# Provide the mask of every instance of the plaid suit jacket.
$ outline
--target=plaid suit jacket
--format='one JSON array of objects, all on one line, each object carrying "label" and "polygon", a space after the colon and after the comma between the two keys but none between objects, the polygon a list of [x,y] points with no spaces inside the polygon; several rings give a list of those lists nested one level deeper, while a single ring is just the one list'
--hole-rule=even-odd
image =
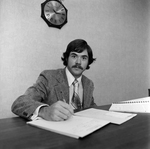
[{"label": "plaid suit jacket", "polygon": [[[11,108],[13,113],[19,116],[29,119],[32,115],[38,106],[45,104],[51,105],[57,101],[65,99],[68,104],[69,102],[69,87],[65,71],[65,69],[59,69],[55,70],[46,70],[41,73],[38,78],[35,84],[27,89],[27,91],[21,96],[16,99],[12,105],[12,107]],[[83,108],[87,108],[89,107],[96,106],[96,104],[94,102],[93,94],[94,86],[93,82],[89,79],[83,75],[82,77],[83,93]]]}]

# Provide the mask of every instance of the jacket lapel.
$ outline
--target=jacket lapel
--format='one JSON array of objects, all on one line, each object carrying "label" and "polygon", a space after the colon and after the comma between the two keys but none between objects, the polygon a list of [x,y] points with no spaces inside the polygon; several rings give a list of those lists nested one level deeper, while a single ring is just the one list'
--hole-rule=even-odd
[{"label": "jacket lapel", "polygon": [[[59,83],[56,83],[54,87],[55,89],[55,90],[58,100],[62,100],[65,99],[68,104],[69,102],[69,87],[66,74],[65,69],[60,69],[55,77],[58,82]],[[93,86],[91,86],[90,82],[83,74],[82,78],[83,90],[83,108],[85,108],[89,107],[91,102],[93,89]]]},{"label": "jacket lapel", "polygon": [[91,102],[92,96],[92,91],[93,87],[90,85],[90,81],[87,79],[86,78],[83,74],[82,80],[83,88],[83,108],[85,108],[89,107]]},{"label": "jacket lapel", "polygon": [[65,99],[68,104],[69,102],[69,87],[65,71],[65,69],[60,69],[56,76],[55,77],[58,82],[54,87],[55,87],[55,89],[58,99],[61,100]]}]

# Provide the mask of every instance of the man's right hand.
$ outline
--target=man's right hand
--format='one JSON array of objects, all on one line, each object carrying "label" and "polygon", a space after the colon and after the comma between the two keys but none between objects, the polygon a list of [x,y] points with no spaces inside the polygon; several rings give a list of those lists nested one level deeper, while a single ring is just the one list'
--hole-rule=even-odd
[{"label": "man's right hand", "polygon": [[39,113],[39,115],[37,116],[39,116],[46,120],[53,121],[62,121],[66,120],[71,117],[74,113],[74,112],[71,106],[68,104],[62,101],[59,101],[55,103],[50,106],[45,106],[40,108]]}]

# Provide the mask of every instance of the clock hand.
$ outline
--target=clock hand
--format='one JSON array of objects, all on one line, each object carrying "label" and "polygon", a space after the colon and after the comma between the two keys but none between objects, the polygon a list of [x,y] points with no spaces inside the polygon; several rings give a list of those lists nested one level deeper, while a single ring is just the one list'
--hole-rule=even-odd
[{"label": "clock hand", "polygon": [[59,14],[61,13],[59,13],[53,9],[54,13]]},{"label": "clock hand", "polygon": [[62,9],[58,9],[57,12],[54,8],[53,10],[56,14],[60,14],[64,12],[64,8],[60,8]]}]

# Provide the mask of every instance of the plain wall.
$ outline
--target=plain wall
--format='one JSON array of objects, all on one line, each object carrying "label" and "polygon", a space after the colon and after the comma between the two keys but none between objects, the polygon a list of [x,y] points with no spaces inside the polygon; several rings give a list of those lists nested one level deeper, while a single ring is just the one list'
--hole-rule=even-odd
[{"label": "plain wall", "polygon": [[40,16],[41,14],[41,4],[45,0],[1,0],[0,3],[0,79],[0,118],[5,118],[15,116],[15,115],[11,113],[11,105],[16,98],[25,92],[25,90],[35,82],[40,72],[46,69],[55,69],[64,67],[61,60],[62,53],[65,51],[69,42],[77,38],[82,38],[86,40],[93,50],[94,55],[97,59],[95,63],[92,64],[90,69],[85,72],[88,77],[93,80],[95,87],[94,94],[95,102],[99,105],[111,104],[113,102],[143,97],[148,96],[148,89],[150,85],[149,77],[150,73],[149,49],[150,45],[149,38],[149,25],[150,21],[149,18],[150,14],[149,11],[150,7],[149,0],[63,0],[63,3],[68,10],[68,22],[62,29],[58,29],[49,27]]}]

